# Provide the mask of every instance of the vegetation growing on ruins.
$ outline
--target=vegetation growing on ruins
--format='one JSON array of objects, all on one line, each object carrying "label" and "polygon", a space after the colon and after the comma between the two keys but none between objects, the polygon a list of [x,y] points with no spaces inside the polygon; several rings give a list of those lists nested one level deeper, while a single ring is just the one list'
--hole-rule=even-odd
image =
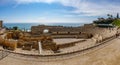
[{"label": "vegetation growing on ruins", "polygon": [[108,19],[100,18],[96,21],[93,21],[93,23],[98,24],[110,24],[115,20],[112,19]]},{"label": "vegetation growing on ruins", "polygon": [[120,19],[117,19],[113,21],[112,24],[116,26],[120,27]]},{"label": "vegetation growing on ruins", "polygon": [[119,14],[117,12],[117,16],[116,17],[112,17],[114,16],[110,14],[107,14],[108,18],[104,19],[106,18],[98,18],[98,20],[93,21],[93,23],[98,24],[112,24],[116,26],[120,26]]},{"label": "vegetation growing on ruins", "polygon": [[14,25],[13,30],[18,30],[18,28],[19,27],[15,26]]}]

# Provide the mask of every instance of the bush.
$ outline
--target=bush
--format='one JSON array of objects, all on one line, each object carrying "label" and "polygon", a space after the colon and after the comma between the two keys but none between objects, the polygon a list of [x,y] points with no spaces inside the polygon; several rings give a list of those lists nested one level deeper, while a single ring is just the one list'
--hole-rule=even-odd
[{"label": "bush", "polygon": [[12,28],[14,29],[12,30],[18,30],[18,27],[16,26]]},{"label": "bush", "polygon": [[116,26],[120,27],[120,19],[115,19],[117,20],[114,20],[112,24],[115,26]]}]

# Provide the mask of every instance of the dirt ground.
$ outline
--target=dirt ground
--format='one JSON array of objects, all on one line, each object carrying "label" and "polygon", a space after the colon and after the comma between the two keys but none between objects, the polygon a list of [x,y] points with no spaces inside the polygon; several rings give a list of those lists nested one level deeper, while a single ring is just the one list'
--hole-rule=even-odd
[{"label": "dirt ground", "polygon": [[5,59],[0,60],[0,65],[120,65],[120,39],[118,38],[113,40],[109,42],[106,42],[110,44],[106,46],[96,50],[90,51],[90,52],[85,54],[81,54],[70,59],[61,60],[51,61],[46,61],[48,62],[44,61],[39,61],[40,60],[36,58],[38,61],[33,61],[32,59],[28,59],[26,60],[18,58],[16,57],[18,56],[14,56],[11,54],[4,58]]}]

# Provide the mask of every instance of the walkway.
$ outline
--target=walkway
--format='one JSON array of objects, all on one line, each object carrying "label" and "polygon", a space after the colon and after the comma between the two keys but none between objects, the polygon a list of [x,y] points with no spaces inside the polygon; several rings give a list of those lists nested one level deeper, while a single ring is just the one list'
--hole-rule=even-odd
[{"label": "walkway", "polygon": [[84,54],[84,53],[75,57],[74,57],[70,59],[64,60],[51,61],[43,62],[38,60],[40,59],[36,58],[36,61],[32,61],[34,60],[30,58],[31,59],[27,58],[27,60],[23,60],[26,58],[22,57],[19,57],[15,56],[12,54],[11,54],[3,59],[3,60],[0,61],[0,64],[5,65],[17,65],[15,64],[20,65],[120,65],[120,38],[119,40],[118,38],[113,40],[109,42],[106,42],[110,44],[109,45],[105,47],[103,47],[99,49],[93,50],[88,53]]}]

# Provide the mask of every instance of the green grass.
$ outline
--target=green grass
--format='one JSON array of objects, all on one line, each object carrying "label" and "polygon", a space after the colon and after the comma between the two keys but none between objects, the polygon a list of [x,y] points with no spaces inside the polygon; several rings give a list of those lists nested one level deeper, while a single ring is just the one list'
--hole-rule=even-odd
[{"label": "green grass", "polygon": [[120,27],[120,19],[117,19],[113,21],[112,24],[116,26]]}]

